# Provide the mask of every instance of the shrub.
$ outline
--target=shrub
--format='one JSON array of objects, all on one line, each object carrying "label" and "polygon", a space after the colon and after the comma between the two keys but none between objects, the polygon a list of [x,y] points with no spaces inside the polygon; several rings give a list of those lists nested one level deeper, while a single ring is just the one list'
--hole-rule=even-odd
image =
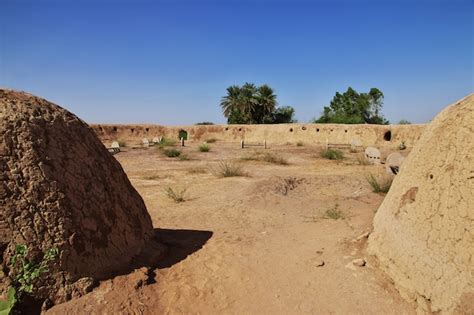
[{"label": "shrub", "polygon": [[17,289],[18,293],[24,292],[32,294],[34,286],[33,285],[35,280],[40,277],[44,273],[49,272],[48,264],[56,258],[59,253],[58,249],[54,248],[48,250],[44,253],[43,258],[40,263],[35,263],[27,259],[28,249],[26,245],[17,245],[15,249],[15,253],[12,257],[10,263],[16,275],[14,281],[15,286]]},{"label": "shrub", "polygon": [[302,141],[298,141],[296,144],[296,146],[300,147],[305,145],[304,144]]},{"label": "shrub", "polygon": [[202,152],[209,152],[210,150],[210,146],[206,143],[203,144],[199,146],[199,151]]},{"label": "shrub", "polygon": [[167,187],[165,190],[167,196],[175,202],[178,203],[184,202],[185,200],[184,195],[186,191],[186,188],[179,190],[174,191],[171,187]]},{"label": "shrub", "polygon": [[343,152],[339,150],[328,149],[323,151],[322,150],[321,155],[322,157],[331,160],[342,160],[344,157]]},{"label": "shrub", "polygon": [[206,142],[207,143],[213,143],[217,142],[217,139],[215,138],[209,138],[211,139],[207,139]]},{"label": "shrub", "polygon": [[336,204],[335,207],[330,209],[326,210],[324,218],[329,219],[337,220],[340,219],[344,219],[345,217],[344,213],[340,210],[338,209],[340,205]]},{"label": "shrub", "polygon": [[119,140],[118,143],[120,147],[126,147],[126,142],[122,140]]},{"label": "shrub", "polygon": [[170,146],[174,146],[176,145],[176,141],[174,140],[163,137],[161,140],[162,141],[158,143],[158,148],[161,149]]},{"label": "shrub", "polygon": [[243,176],[245,175],[242,169],[242,166],[238,164],[234,163],[224,162],[220,162],[216,171],[215,172],[217,176],[222,177],[226,177]]},{"label": "shrub", "polygon": [[376,193],[387,193],[389,190],[391,186],[393,180],[392,178],[388,178],[380,179],[380,181],[373,175],[371,174],[367,176],[367,180],[371,187],[372,187],[372,191]]},{"label": "shrub", "polygon": [[163,149],[163,154],[167,156],[168,157],[179,157],[181,153],[181,151],[174,149],[165,149],[164,151]]}]

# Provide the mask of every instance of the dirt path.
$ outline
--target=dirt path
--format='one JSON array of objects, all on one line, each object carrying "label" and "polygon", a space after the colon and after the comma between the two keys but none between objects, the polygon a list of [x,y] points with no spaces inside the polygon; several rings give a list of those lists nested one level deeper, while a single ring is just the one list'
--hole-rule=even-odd
[{"label": "dirt path", "polygon": [[[324,160],[318,156],[316,148],[289,146],[274,147],[266,151],[284,157],[290,165],[281,165],[258,161],[241,161],[246,177],[219,178],[213,174],[221,160],[238,160],[243,156],[253,156],[252,149],[240,150],[237,145],[216,143],[211,145],[211,152],[199,153],[195,144],[183,149],[190,159],[185,161],[166,158],[156,149],[130,150],[117,156],[132,182],[144,199],[160,236],[170,247],[170,255],[153,270],[141,270],[104,282],[91,293],[79,299],[54,307],[52,313],[63,313],[210,314],[341,314],[353,313],[376,314],[414,314],[413,308],[401,299],[390,283],[377,271],[374,261],[365,254],[365,238],[355,241],[357,237],[371,229],[372,218],[384,196],[372,193],[365,179],[368,173],[383,174],[384,168],[357,164],[357,154],[345,153],[349,158],[342,162]],[[165,187],[187,188],[184,203],[174,203],[164,192]],[[282,188],[284,178],[295,178],[296,187],[284,194]],[[354,267],[352,260],[366,257],[368,261],[365,267]]]}]

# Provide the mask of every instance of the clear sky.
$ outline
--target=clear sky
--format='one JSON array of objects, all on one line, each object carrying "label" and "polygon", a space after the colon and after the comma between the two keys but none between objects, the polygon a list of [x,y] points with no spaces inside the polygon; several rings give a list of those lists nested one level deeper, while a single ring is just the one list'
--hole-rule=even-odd
[{"label": "clear sky", "polygon": [[323,106],[328,105],[336,91],[345,91],[349,85],[361,92],[377,86],[385,95],[384,114],[392,123],[404,118],[416,123],[427,122],[445,106],[473,92],[474,9],[472,0],[368,1],[270,1],[144,1],[0,0],[0,86],[31,92],[63,106],[90,123],[137,123],[190,124],[202,121],[225,122],[219,106],[220,99],[229,85],[247,82],[270,85],[275,89],[280,105],[293,105],[299,122],[306,122],[321,113]]}]

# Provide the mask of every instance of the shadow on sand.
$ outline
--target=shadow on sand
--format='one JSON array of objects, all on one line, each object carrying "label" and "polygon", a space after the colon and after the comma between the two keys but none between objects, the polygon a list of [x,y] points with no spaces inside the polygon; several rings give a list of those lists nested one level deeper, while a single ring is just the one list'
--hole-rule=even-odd
[{"label": "shadow on sand", "polygon": [[167,252],[165,256],[157,262],[156,267],[161,269],[164,268],[168,268],[177,263],[183,260],[188,256],[201,249],[204,245],[212,236],[213,232],[209,231],[187,230],[157,229],[155,229],[157,240],[161,243],[167,246]]}]

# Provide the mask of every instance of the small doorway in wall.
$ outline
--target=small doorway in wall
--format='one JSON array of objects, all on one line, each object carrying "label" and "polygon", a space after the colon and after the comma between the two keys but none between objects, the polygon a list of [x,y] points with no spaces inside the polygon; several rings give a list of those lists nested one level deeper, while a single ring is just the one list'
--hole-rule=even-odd
[{"label": "small doorway in wall", "polygon": [[182,139],[186,140],[188,139],[188,135],[187,131],[183,130],[180,130],[179,133],[179,139],[184,138]]},{"label": "small doorway in wall", "polygon": [[388,132],[387,130],[384,134],[384,140],[387,141],[391,141],[391,137],[392,137],[390,129]]}]

